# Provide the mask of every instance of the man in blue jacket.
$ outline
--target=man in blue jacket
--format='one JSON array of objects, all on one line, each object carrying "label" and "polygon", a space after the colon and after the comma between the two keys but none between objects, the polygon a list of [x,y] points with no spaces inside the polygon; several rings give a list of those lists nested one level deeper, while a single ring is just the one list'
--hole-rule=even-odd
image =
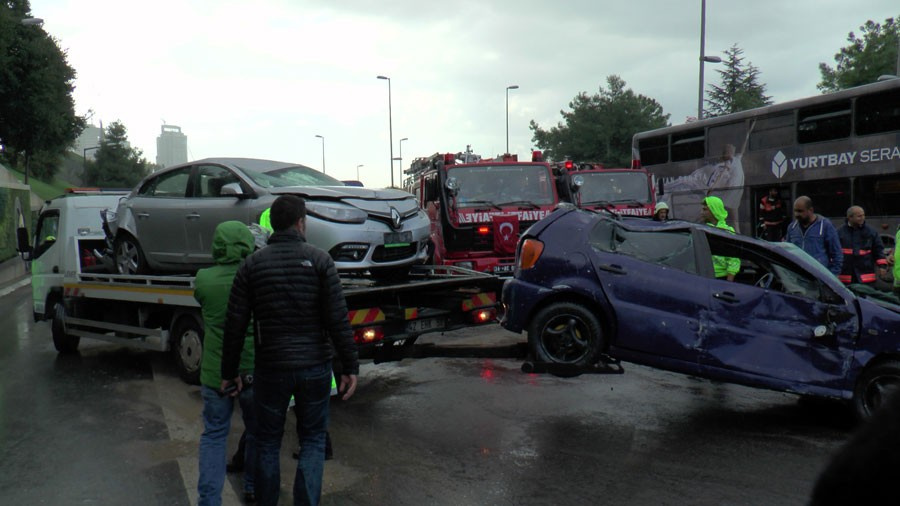
[{"label": "man in blue jacket", "polygon": [[808,196],[799,196],[793,204],[793,212],[795,220],[789,225],[785,240],[799,247],[826,267],[836,276],[840,274],[843,262],[843,254],[841,244],[836,229],[829,220],[815,213],[812,201]]}]

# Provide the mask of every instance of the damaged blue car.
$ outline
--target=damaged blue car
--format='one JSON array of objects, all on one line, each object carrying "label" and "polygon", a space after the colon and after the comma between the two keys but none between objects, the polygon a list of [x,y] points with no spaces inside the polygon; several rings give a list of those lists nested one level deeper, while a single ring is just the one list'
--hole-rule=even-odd
[{"label": "damaged blue car", "polygon": [[[900,307],[873,292],[863,295],[847,288],[820,264],[790,243],[770,243],[699,224],[680,221],[658,222],[562,207],[530,228],[518,243],[515,277],[504,284],[503,303],[506,310],[502,325],[511,332],[527,332],[532,358],[539,363],[571,366],[576,372],[603,359],[620,360],[720,381],[813,396],[842,399],[851,403],[859,417],[866,419],[879,407],[888,392],[900,386]],[[740,258],[741,268],[734,281],[715,278],[712,256]]]}]

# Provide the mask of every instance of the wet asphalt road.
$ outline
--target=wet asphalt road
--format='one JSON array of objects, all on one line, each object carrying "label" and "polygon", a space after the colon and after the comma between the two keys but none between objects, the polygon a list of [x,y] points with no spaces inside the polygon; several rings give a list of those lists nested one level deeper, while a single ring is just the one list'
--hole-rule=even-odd
[{"label": "wet asphalt road", "polygon": [[[356,397],[333,405],[331,430],[336,458],[326,464],[323,505],[724,505],[798,505],[806,503],[815,478],[835,449],[846,439],[852,426],[844,410],[831,403],[801,403],[791,395],[718,384],[627,364],[623,375],[588,375],[570,379],[521,373],[521,360],[497,358],[419,358],[384,364],[364,363]],[[58,356],[53,347],[48,324],[31,322],[30,287],[25,286],[0,299],[0,504],[194,505],[201,401],[198,388],[180,382],[168,355],[127,349],[110,344],[83,340],[77,356]],[[494,326],[426,339],[454,343],[508,343],[523,339]],[[297,439],[290,415],[282,455],[282,504],[290,504],[294,460],[289,457]],[[239,478],[231,475],[224,494],[225,504],[238,504]],[[234,449],[239,431],[233,430],[230,445]]]}]

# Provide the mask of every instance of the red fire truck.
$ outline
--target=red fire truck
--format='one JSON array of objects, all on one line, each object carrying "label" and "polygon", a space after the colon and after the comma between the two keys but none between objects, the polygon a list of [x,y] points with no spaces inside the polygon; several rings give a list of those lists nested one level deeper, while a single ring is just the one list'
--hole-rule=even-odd
[{"label": "red fire truck", "polygon": [[651,175],[644,169],[616,168],[607,168],[599,163],[578,163],[568,160],[559,164],[555,167],[562,178],[568,180],[564,185],[575,190],[570,193],[573,202],[581,208],[596,210],[608,210],[620,215],[627,215],[651,217],[654,213],[656,201]]},{"label": "red fire truck", "polygon": [[439,154],[415,159],[406,173],[405,190],[415,194],[431,219],[432,263],[439,265],[451,265],[494,274],[509,274],[513,272],[516,246],[520,233],[553,211],[559,202],[563,183],[555,177],[551,165],[543,161],[539,150],[532,153],[532,162],[519,162],[517,155],[504,154],[493,159],[484,159],[467,148],[466,152]]}]

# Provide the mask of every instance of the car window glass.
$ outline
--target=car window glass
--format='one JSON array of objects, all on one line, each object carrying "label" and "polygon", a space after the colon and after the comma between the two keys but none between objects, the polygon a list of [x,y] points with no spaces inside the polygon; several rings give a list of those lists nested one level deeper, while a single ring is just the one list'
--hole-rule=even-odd
[{"label": "car window glass", "polygon": [[185,197],[191,168],[189,166],[179,169],[164,173],[155,178],[148,181],[142,187],[139,192],[140,195],[151,197]]},{"label": "car window glass", "polygon": [[601,221],[591,232],[589,239],[592,246],[602,251],[627,255],[640,260],[678,269],[690,273],[697,273],[692,237],[689,231],[685,230],[677,231],[631,231],[607,221]]},{"label": "car window glass", "polygon": [[252,179],[257,185],[267,188],[278,187],[303,186],[345,186],[342,182],[323,173],[307,167],[299,166],[292,166],[262,171],[241,167],[248,177]]},{"label": "car window glass", "polygon": [[33,257],[37,258],[47,250],[50,246],[56,242],[58,234],[59,216],[58,211],[50,211],[41,216],[37,226],[37,230],[35,236],[35,245]]},{"label": "car window glass", "polygon": [[198,167],[197,176],[197,184],[194,188],[194,196],[204,198],[213,198],[220,197],[222,187],[231,183],[238,183],[239,181],[233,173],[224,167],[213,165],[203,165]]},{"label": "car window glass", "polygon": [[820,283],[815,275],[792,262],[789,258],[782,256],[779,251],[770,251],[763,247],[753,244],[707,233],[711,254],[721,256],[736,257],[741,260],[741,268],[734,281],[738,283],[756,286],[762,289],[768,289],[792,295],[816,300],[820,300]]}]

